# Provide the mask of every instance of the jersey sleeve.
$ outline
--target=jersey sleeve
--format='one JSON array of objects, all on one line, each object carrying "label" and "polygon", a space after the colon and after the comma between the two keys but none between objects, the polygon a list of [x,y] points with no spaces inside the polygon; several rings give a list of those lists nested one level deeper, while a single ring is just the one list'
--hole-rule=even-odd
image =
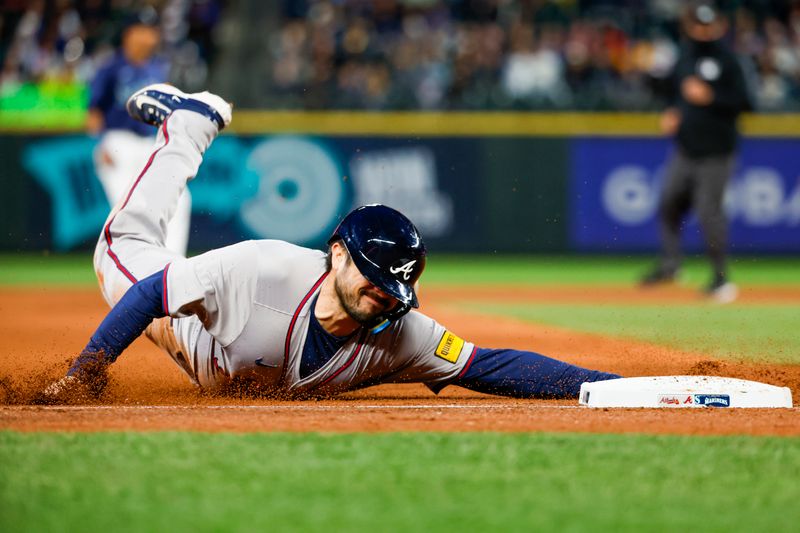
[{"label": "jersey sleeve", "polygon": [[99,69],[90,84],[89,89],[89,96],[88,109],[97,109],[105,113],[111,106],[113,102],[113,68],[108,64]]},{"label": "jersey sleeve", "polygon": [[735,56],[732,53],[723,64],[724,66],[723,74],[718,83],[714,83],[714,98],[711,104],[712,108],[737,114],[741,112],[753,110],[753,105],[751,95],[747,85],[744,73],[741,65]]},{"label": "jersey sleeve", "polygon": [[205,328],[221,345],[226,346],[235,340],[243,329],[249,318],[258,281],[258,250],[252,240],[211,251],[193,258],[176,261],[169,266],[166,276],[164,309],[172,317],[182,317],[194,314],[200,318]]},{"label": "jersey sleeve", "polygon": [[413,311],[403,318],[402,326],[398,334],[398,348],[396,352],[399,356],[407,358],[402,371],[397,375],[398,381],[413,382],[422,382],[436,390],[438,384],[445,383],[457,378],[467,366],[475,350],[475,346],[424,314]]}]

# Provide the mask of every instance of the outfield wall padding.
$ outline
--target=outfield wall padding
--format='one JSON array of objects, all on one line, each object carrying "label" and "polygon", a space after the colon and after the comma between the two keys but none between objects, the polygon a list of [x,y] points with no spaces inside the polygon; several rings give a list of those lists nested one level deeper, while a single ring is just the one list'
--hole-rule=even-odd
[{"label": "outfield wall padding", "polygon": [[[342,215],[358,204],[381,202],[397,207],[417,223],[432,250],[447,252],[593,252],[606,253],[651,252],[657,249],[656,203],[670,142],[648,134],[633,136],[490,134],[418,135],[224,134],[209,149],[198,178],[190,184],[193,197],[193,216],[190,249],[199,251],[250,238],[278,238],[310,246],[322,246]],[[56,250],[91,249],[109,208],[94,174],[91,155],[96,141],[81,134],[22,134],[0,134],[2,169],[3,215],[0,219],[0,248],[7,250]],[[738,253],[800,253],[800,166],[797,162],[800,137],[758,137],[744,138],[737,174],[730,185],[726,204],[731,222],[731,246]],[[686,244],[690,250],[702,250],[702,234],[694,218],[687,219]]]}]

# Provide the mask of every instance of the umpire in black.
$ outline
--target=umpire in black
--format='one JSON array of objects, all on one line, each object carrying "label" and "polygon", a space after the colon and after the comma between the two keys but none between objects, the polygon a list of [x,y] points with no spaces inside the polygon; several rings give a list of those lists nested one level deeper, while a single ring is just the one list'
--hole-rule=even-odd
[{"label": "umpire in black", "polygon": [[675,137],[676,147],[668,166],[659,208],[662,248],[662,255],[656,268],[642,279],[642,285],[651,285],[674,280],[681,266],[680,232],[685,215],[693,207],[702,226],[713,274],[706,291],[709,296],[721,302],[730,302],[737,297],[737,287],[729,282],[726,263],[727,223],[722,206],[725,187],[733,171],[738,138],[737,120],[740,113],[752,108],[742,69],[733,53],[722,40],[728,29],[727,20],[714,4],[707,2],[692,2],[684,12],[682,22],[686,38],[672,74],[669,95],[672,106],[664,112],[660,123],[664,133]]}]

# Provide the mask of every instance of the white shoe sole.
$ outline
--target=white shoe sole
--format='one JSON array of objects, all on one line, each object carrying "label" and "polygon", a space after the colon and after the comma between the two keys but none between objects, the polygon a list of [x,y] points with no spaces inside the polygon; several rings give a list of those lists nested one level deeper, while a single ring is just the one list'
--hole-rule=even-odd
[{"label": "white shoe sole", "polygon": [[737,286],[732,283],[726,283],[709,293],[709,297],[716,302],[722,304],[726,304],[735,301],[738,297],[739,291]]}]

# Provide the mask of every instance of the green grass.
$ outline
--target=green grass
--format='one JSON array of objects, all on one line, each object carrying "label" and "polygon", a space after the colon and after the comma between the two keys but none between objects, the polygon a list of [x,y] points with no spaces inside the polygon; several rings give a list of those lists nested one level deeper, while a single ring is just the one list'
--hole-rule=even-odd
[{"label": "green grass", "polygon": [[773,305],[721,306],[702,304],[658,305],[552,304],[469,304],[474,311],[514,317],[534,322],[554,325],[574,330],[636,339],[724,358],[747,359],[763,362],[800,363],[800,330],[798,326],[798,307],[794,305]]},{"label": "green grass", "polygon": [[42,253],[38,254],[29,253],[25,254],[0,254],[0,285],[37,285],[96,286],[97,282],[93,269],[92,256],[88,254],[52,254]]},{"label": "green grass", "polygon": [[[560,256],[434,255],[429,260],[422,282],[427,285],[479,284],[483,283],[525,285],[601,285],[634,283],[653,265],[653,259],[648,257]],[[27,253],[23,254],[0,254],[0,285],[38,284],[96,285],[91,255],[84,253],[66,254]],[[772,258],[743,257],[733,259],[731,267],[735,281],[745,285],[800,285],[800,257]],[[690,259],[684,270],[683,281],[700,286],[708,281],[708,265],[703,259]]]},{"label": "green grass", "polygon": [[[653,257],[583,256],[534,256],[482,255],[466,256],[444,255],[430,257],[423,278],[423,284],[468,284],[497,283],[517,285],[598,285],[633,284],[654,265]],[[800,257],[742,257],[731,260],[732,278],[738,283],[745,285],[800,285]],[[685,263],[681,278],[684,283],[700,286],[706,284],[710,278],[708,262],[701,258],[692,258]]]},{"label": "green grass", "polygon": [[518,434],[403,434],[375,435],[138,433],[63,434],[2,432],[0,440],[0,531],[17,531],[434,531],[680,531],[795,531],[800,519],[800,439],[789,438]]}]

